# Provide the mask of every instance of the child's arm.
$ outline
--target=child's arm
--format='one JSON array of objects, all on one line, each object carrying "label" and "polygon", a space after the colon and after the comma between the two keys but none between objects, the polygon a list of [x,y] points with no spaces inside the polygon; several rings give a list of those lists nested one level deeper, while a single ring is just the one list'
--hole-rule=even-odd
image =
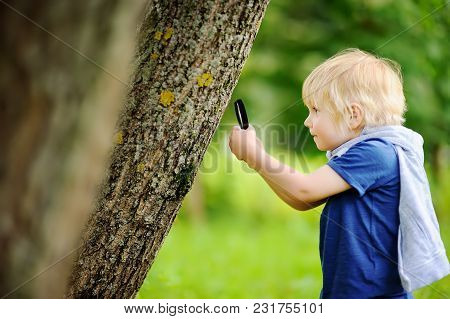
[{"label": "child's arm", "polygon": [[278,196],[286,203],[293,208],[300,211],[304,211],[312,209],[324,203],[328,199],[323,199],[319,201],[311,203],[301,202],[297,200],[292,196],[288,194],[277,184],[271,180],[262,176],[267,183]]},{"label": "child's arm", "polygon": [[281,199],[295,209],[302,211],[309,210],[322,204],[331,196],[351,188],[344,180],[327,165],[323,166],[311,174],[303,174],[277,160],[268,154],[266,152],[256,166],[252,168],[258,172]]},{"label": "child's arm", "polygon": [[232,151],[238,159],[243,160],[253,169],[259,173],[280,198],[292,207],[301,211],[308,210],[321,204],[326,201],[328,197],[352,188],[349,184],[336,173],[333,169],[326,165],[323,166],[314,172],[309,174],[303,174],[284,164],[267,154],[261,142],[257,137],[253,127],[243,130],[238,127],[234,127],[232,132],[229,144]]}]

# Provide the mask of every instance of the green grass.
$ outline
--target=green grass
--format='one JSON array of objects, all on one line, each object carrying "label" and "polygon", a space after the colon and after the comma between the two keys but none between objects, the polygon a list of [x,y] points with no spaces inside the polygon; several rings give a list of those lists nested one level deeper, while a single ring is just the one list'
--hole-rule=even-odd
[{"label": "green grass", "polygon": [[[318,298],[322,282],[318,249],[318,219],[316,213],[308,215],[296,215],[289,219],[258,222],[235,222],[231,220],[219,220],[203,225],[197,225],[181,220],[176,222],[164,244],[137,297],[157,299],[184,298]],[[414,298],[446,298],[442,293],[450,296],[450,276],[431,285],[414,292]]]},{"label": "green grass", "polygon": [[176,222],[163,247],[154,265],[151,269],[139,293],[138,298],[316,298],[319,294],[321,286],[321,275],[318,248],[318,215],[302,218],[299,214],[291,218],[267,220],[256,222],[229,219],[217,220],[204,225],[195,225],[182,221]]}]

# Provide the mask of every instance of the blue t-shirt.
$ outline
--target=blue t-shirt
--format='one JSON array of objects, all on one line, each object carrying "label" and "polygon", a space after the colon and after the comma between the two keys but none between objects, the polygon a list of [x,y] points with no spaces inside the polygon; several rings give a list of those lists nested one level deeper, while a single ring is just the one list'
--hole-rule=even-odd
[{"label": "blue t-shirt", "polygon": [[322,264],[323,280],[323,287],[320,298],[410,298],[401,285],[397,264],[398,260],[397,243],[398,245],[400,179],[397,155],[394,146],[388,142],[381,139],[374,138],[363,141],[356,144],[340,157],[332,158],[327,164],[346,181],[352,188],[329,198],[322,213],[320,223],[320,245],[319,249]]}]

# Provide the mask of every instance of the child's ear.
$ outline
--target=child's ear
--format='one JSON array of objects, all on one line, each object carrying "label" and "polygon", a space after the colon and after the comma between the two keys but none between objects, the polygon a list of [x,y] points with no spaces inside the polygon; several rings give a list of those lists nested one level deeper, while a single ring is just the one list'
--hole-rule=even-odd
[{"label": "child's ear", "polygon": [[363,124],[364,113],[362,108],[360,104],[356,103],[352,103],[348,108],[349,120],[350,128],[352,129],[356,129],[360,128]]}]

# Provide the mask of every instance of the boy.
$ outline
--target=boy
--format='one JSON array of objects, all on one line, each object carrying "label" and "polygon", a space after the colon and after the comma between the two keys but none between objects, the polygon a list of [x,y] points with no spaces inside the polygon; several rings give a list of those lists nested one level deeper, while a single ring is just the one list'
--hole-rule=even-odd
[{"label": "boy", "polygon": [[238,159],[243,160],[260,174],[281,199],[294,208],[302,211],[311,209],[326,202],[320,221],[320,254],[323,276],[322,298],[392,298],[409,299],[413,290],[429,284],[449,274],[449,264],[439,232],[439,228],[431,200],[427,178],[423,166],[423,139],[419,134],[402,126],[406,107],[399,67],[390,60],[379,58],[357,49],[347,49],[332,57],[312,71],[303,84],[302,97],[310,113],[304,123],[312,136],[318,149],[326,152],[329,162],[311,174],[302,174],[283,164],[267,154],[253,127],[242,131],[237,125],[230,134],[229,147]]}]

